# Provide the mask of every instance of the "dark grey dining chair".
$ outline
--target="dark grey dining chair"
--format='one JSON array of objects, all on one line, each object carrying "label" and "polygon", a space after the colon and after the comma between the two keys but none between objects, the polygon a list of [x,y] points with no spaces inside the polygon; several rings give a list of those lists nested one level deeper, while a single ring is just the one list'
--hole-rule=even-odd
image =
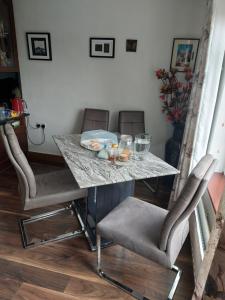
[{"label": "dark grey dining chair", "polygon": [[[64,169],[49,171],[47,173],[35,175],[34,174],[25,156],[20,147],[17,137],[11,124],[7,124],[1,127],[1,131],[2,137],[7,154],[16,171],[19,183],[19,191],[24,210],[30,210],[45,207],[62,203],[71,203],[75,200],[85,198],[87,197],[87,190],[79,188],[69,169]],[[71,209],[74,213],[73,205],[69,205],[64,208],[30,217],[31,218],[19,220],[19,222],[23,244],[24,248],[40,245],[49,242],[58,241],[79,236],[84,233],[84,228],[71,232],[59,235],[56,237],[48,240],[44,239],[36,242],[29,242],[27,232],[25,225],[53,217],[66,211]]]},{"label": "dark grey dining chair", "polygon": [[123,134],[128,135],[134,136],[141,133],[145,133],[145,122],[144,111],[121,111],[119,112],[118,127],[119,132],[122,136]]},{"label": "dark grey dining chair", "polygon": [[174,264],[188,234],[189,230],[189,218],[197,206],[207,187],[209,181],[214,171],[216,162],[211,155],[205,155],[193,170],[188,178],[184,187],[173,208],[169,211],[132,197],[129,197],[117,207],[110,212],[97,226],[97,271],[100,276],[114,285],[120,288],[137,299],[148,300],[148,298],[144,297],[137,292],[112,278],[103,272],[101,266],[101,237],[103,237],[163,266],[176,272],[176,276],[171,290],[167,299],[173,299],[175,292],[181,276],[181,270],[177,267]]},{"label": "dark grey dining chair", "polygon": [[[134,138],[137,134],[145,133],[145,116],[144,111],[120,111],[119,114],[118,124],[118,128],[120,135],[130,135]],[[158,188],[159,181],[157,177],[153,179],[143,180],[142,181],[145,185],[152,193],[156,193]],[[154,187],[153,185],[154,182]]]},{"label": "dark grey dining chair", "polygon": [[92,130],[96,130],[100,129],[108,131],[109,123],[109,111],[107,110],[96,109],[86,108],[84,112],[84,115],[82,125],[81,133],[87,131]]}]

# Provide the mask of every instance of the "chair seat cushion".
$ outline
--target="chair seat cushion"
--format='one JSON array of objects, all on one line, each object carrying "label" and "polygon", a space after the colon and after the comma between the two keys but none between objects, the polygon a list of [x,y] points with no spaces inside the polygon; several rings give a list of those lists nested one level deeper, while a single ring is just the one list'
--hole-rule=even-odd
[{"label": "chair seat cushion", "polygon": [[170,261],[165,252],[159,249],[159,244],[161,232],[165,218],[169,211],[132,197],[129,197],[109,213],[97,226],[98,232],[105,238],[110,240],[146,258],[150,259],[167,267],[171,267]]},{"label": "chair seat cushion", "polygon": [[27,204],[25,208],[26,210],[41,207],[67,202],[78,199],[83,198],[87,196],[87,189],[80,189],[72,174],[69,169],[62,169],[42,174],[35,175],[36,182],[37,188],[37,193],[35,198],[31,199]]}]

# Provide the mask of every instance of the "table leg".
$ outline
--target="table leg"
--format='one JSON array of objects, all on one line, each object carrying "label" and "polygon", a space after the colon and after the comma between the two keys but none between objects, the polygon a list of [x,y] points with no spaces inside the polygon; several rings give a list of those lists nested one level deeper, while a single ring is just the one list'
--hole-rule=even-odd
[{"label": "table leg", "polygon": [[[85,228],[85,234],[88,240],[91,250],[94,251],[96,250],[96,229],[97,223],[101,221],[111,210],[128,197],[134,195],[134,181],[128,181],[130,182],[121,183],[91,188],[89,188],[87,201],[86,205],[83,200],[74,201],[74,205],[82,226]],[[105,247],[109,246],[112,242],[103,239],[101,245]]]}]

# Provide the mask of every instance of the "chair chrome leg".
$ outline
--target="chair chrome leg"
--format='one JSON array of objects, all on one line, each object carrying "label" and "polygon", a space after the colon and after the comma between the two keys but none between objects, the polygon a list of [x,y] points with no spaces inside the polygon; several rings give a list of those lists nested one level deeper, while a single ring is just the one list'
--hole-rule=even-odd
[{"label": "chair chrome leg", "polygon": [[87,218],[85,215],[85,220],[83,221],[81,216],[75,204],[75,201],[73,201],[73,210],[76,215],[81,226],[83,230],[85,236],[88,242],[91,249],[91,251],[96,251],[96,247],[97,246],[93,245],[91,237],[89,235],[87,228]]},{"label": "chair chrome leg", "polygon": [[151,185],[146,180],[142,180],[143,184],[144,183],[148,190],[154,194],[156,194],[158,190],[159,180],[160,179],[156,178],[157,182],[156,184],[156,188],[155,188]]},{"label": "chair chrome leg", "polygon": [[100,234],[97,233],[97,271],[100,276],[101,276],[101,238]]},{"label": "chair chrome leg", "polygon": [[182,270],[178,268],[178,267],[174,265],[172,268],[172,272],[173,270],[176,274],[175,281],[174,279],[173,285],[170,291],[168,298],[168,300],[172,300],[176,291],[178,285],[182,274]]},{"label": "chair chrome leg", "polygon": [[100,277],[107,281],[114,286],[122,290],[132,296],[136,299],[141,300],[150,300],[127,286],[117,281],[110,277],[101,270],[101,237],[99,233],[97,233],[97,272]]},{"label": "chair chrome leg", "polygon": [[50,212],[44,213],[39,215],[33,216],[27,219],[20,219],[19,222],[19,226],[21,233],[22,243],[24,248],[29,248],[38,246],[46,244],[51,242],[55,242],[64,240],[77,237],[83,235],[84,230],[83,229],[74,231],[59,235],[53,238],[40,240],[36,242],[29,242],[28,234],[25,225],[29,224],[43,220],[60,214],[66,211],[73,211],[72,206],[70,206]]},{"label": "chair chrome leg", "polygon": [[[99,276],[114,286],[122,290],[130,295],[136,299],[141,300],[150,300],[150,299],[142,295],[136,291],[129,287],[121,283],[110,277],[102,271],[101,264],[101,237],[99,233],[97,233],[97,272]],[[173,265],[172,270],[177,273],[173,285],[171,289],[168,297],[167,300],[172,300],[179,282],[181,275],[182,272],[178,267],[174,266]]]}]

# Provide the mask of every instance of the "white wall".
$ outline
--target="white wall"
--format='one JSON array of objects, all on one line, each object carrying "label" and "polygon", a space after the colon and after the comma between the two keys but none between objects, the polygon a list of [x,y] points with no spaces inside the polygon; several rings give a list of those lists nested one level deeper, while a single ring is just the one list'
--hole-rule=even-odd
[{"label": "white wall", "polygon": [[[105,108],[111,110],[111,130],[116,129],[117,111],[125,109],[134,109],[144,110],[146,114],[146,127],[153,137],[153,144],[152,151],[159,155],[163,155],[165,142],[171,134],[171,129],[161,112],[159,97],[159,84],[154,75],[154,70],[160,67],[169,68],[173,37],[200,37],[205,11],[205,0],[91,0],[14,0],[14,9],[23,94],[29,105],[33,123],[42,122],[47,124],[46,133],[46,143],[41,147],[30,145],[30,151],[50,153],[58,153],[51,136],[55,134],[62,134],[80,131],[83,107]],[[37,32],[51,32],[53,62],[32,61],[28,60],[25,33],[30,31]],[[89,40],[91,36],[116,38],[116,59],[98,59],[89,57]],[[128,37],[138,39],[138,53],[125,53],[125,41]],[[30,131],[30,136],[38,142],[34,131]]]}]

